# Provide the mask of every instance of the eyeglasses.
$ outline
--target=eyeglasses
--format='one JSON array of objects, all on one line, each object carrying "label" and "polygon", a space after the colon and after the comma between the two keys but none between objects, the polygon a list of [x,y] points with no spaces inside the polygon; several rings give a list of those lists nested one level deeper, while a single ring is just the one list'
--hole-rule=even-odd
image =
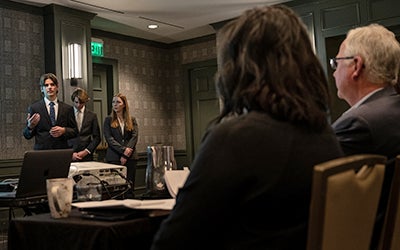
[{"label": "eyeglasses", "polygon": [[347,57],[341,57],[331,58],[330,61],[330,65],[333,70],[336,70],[338,63],[337,65],[337,60],[343,60],[354,59],[354,56],[349,56]]}]

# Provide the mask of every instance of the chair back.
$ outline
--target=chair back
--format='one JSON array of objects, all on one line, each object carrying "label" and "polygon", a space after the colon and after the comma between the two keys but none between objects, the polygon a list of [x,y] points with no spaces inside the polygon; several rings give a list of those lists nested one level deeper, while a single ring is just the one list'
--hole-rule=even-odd
[{"label": "chair back", "polygon": [[385,217],[384,228],[383,226],[379,248],[381,250],[400,250],[400,197],[400,154],[396,158],[393,174],[388,204]]},{"label": "chair back", "polygon": [[387,160],[385,156],[370,154],[361,154],[342,157],[316,165],[314,168],[308,230],[307,249],[310,250],[369,250],[370,242],[373,230],[384,177],[385,165]]}]

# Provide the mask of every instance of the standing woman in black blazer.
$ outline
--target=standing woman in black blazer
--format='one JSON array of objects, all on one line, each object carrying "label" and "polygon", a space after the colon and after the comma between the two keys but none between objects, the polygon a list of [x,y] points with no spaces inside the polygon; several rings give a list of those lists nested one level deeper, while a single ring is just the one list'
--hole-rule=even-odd
[{"label": "standing woman in black blazer", "polygon": [[136,146],[138,139],[138,126],[135,118],[130,116],[128,102],[126,97],[120,93],[113,97],[112,102],[112,111],[110,116],[106,117],[104,123],[104,134],[108,147],[106,152],[105,161],[108,163],[127,166],[127,177],[132,183],[132,190],[134,187],[137,157]]}]

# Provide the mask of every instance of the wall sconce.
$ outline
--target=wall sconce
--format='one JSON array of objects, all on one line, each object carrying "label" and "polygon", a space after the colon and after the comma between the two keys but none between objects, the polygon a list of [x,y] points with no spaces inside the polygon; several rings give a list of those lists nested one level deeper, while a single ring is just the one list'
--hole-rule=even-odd
[{"label": "wall sconce", "polygon": [[68,44],[68,50],[69,70],[69,79],[78,78],[82,78],[82,48],[81,44],[75,43],[72,43]]}]

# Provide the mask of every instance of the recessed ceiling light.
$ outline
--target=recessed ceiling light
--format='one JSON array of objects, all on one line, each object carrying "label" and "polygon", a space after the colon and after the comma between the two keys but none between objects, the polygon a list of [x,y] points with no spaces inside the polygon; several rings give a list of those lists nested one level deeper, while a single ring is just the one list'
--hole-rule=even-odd
[{"label": "recessed ceiling light", "polygon": [[148,25],[148,28],[151,29],[157,29],[158,27],[158,25],[156,24],[152,24]]}]

